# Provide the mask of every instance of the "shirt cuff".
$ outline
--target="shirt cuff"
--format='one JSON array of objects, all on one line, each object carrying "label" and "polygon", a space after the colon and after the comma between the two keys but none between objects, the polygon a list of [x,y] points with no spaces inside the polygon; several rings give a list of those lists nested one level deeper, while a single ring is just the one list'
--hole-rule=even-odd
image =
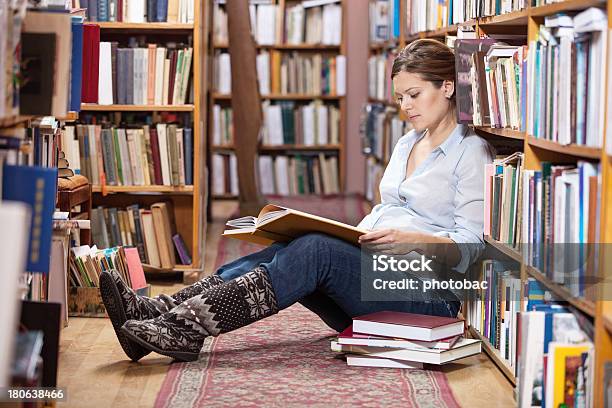
[{"label": "shirt cuff", "polygon": [[[445,237],[453,240],[457,246],[459,250],[460,254],[460,260],[452,269],[458,273],[465,274],[467,270],[473,261],[478,257],[481,250],[482,245],[474,243],[469,244],[465,243],[460,234],[456,234],[445,231],[441,231],[433,234],[435,236],[441,237]],[[474,245],[474,251],[470,250],[470,246]]]}]

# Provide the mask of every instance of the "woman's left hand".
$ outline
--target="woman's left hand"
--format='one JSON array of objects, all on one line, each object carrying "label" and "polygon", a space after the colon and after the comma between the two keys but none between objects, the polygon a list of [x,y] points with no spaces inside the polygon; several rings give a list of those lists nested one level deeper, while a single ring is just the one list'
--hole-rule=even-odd
[{"label": "woman's left hand", "polygon": [[419,232],[409,231],[401,231],[393,229],[383,229],[369,232],[359,237],[359,243],[372,251],[387,254],[406,254],[421,248],[425,240],[423,234]]}]

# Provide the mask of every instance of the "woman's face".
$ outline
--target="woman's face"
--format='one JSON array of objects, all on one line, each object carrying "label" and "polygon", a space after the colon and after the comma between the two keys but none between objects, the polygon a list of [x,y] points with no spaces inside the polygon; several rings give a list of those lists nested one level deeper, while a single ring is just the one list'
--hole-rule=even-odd
[{"label": "woman's face", "polygon": [[406,115],[416,131],[422,131],[429,128],[435,128],[449,112],[451,101],[447,96],[451,96],[454,90],[454,85],[452,81],[445,81],[439,89],[430,81],[423,80],[419,74],[404,72],[400,72],[393,79],[394,92],[396,100],[401,109]]}]

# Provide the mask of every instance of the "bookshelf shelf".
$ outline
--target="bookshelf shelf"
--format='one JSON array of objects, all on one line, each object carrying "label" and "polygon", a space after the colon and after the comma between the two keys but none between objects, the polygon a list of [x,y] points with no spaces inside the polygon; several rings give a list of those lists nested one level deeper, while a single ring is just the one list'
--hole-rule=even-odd
[{"label": "bookshelf shelf", "polygon": [[477,133],[482,133],[508,138],[520,140],[524,140],[525,136],[525,133],[520,131],[515,130],[506,128],[494,128],[483,126],[475,126],[474,128]]},{"label": "bookshelf shelf", "polygon": [[72,122],[78,120],[79,116],[79,112],[70,111],[65,117],[58,117],[57,120],[68,122]]},{"label": "bookshelf shelf", "polygon": [[32,118],[31,116],[26,116],[20,115],[22,116],[9,116],[11,117],[0,118],[0,128],[8,128],[17,126],[26,122]]},{"label": "bookshelf shelf", "polygon": [[95,24],[99,25],[101,30],[137,30],[158,31],[171,30],[169,31],[186,30],[193,30],[194,24],[180,23],[152,22],[139,23],[119,22],[98,22]]},{"label": "bookshelf shelf", "polygon": [[435,30],[427,31],[422,34],[422,36],[426,38],[439,37],[443,37],[449,34],[453,34],[456,33],[457,29],[457,25],[451,25]]},{"label": "bookshelf shelf", "polygon": [[536,279],[562,300],[566,301],[589,316],[595,316],[595,306],[594,302],[579,298],[574,297],[567,289],[551,280],[540,271],[538,269],[528,265],[524,265],[528,274]]},{"label": "bookshelf shelf", "polygon": [[[259,151],[267,152],[282,151],[323,151],[328,150],[332,151],[341,149],[341,145],[331,144],[326,145],[263,145],[259,147]],[[219,145],[217,146],[213,146],[210,148],[214,151],[228,151],[234,150],[234,145]]]},{"label": "bookshelf shelf", "polygon": [[[339,100],[345,97],[342,96],[334,95],[317,95],[295,94],[270,94],[266,95],[262,95],[260,98],[270,100],[305,100],[305,101],[318,99],[323,100]],[[213,93],[213,100],[231,100],[231,95],[225,94]]]},{"label": "bookshelf shelf", "polygon": [[476,330],[470,326],[468,330],[470,334],[473,338],[478,339],[482,341],[482,345],[485,352],[498,367],[505,377],[510,381],[513,386],[516,386],[516,378],[510,369],[500,356],[499,351],[494,348],[491,344],[488,339],[484,337]]},{"label": "bookshelf shelf", "polygon": [[539,139],[529,135],[528,141],[529,145],[551,151],[568,155],[590,159],[601,159],[601,149],[578,145],[573,144],[569,145],[563,145],[549,140]]},{"label": "bookshelf shelf", "polygon": [[[105,190],[109,193],[138,193],[142,194],[151,193],[193,193],[194,190],[192,185],[186,186],[177,186],[155,185],[150,185],[148,186],[106,186]],[[102,186],[96,185],[92,185],[92,192],[97,193],[101,193],[103,190]]]},{"label": "bookshelf shelf", "polygon": [[606,0],[564,0],[566,1],[535,7],[531,7],[529,10],[529,16],[545,16],[554,14],[562,11],[581,10],[591,7],[605,6]]},{"label": "bookshelf shelf", "polygon": [[[308,44],[276,44],[274,45],[256,45],[257,49],[288,50],[309,51],[321,52],[322,51],[336,51],[341,47],[338,45]],[[225,43],[218,43],[213,46],[214,49],[225,49],[229,48],[229,44]]]},{"label": "bookshelf shelf", "polygon": [[510,258],[518,262],[522,262],[522,255],[517,251],[513,248],[508,245],[495,240],[489,236],[484,237],[485,242],[498,251]]},{"label": "bookshelf shelf", "polygon": [[484,17],[479,20],[478,24],[483,26],[492,25],[516,25],[523,26],[527,24],[528,12],[525,8],[524,10],[521,10],[499,15]]},{"label": "bookshelf shelf", "polygon": [[370,43],[369,47],[371,51],[378,51],[391,50],[396,49],[399,45],[400,44],[396,41],[389,41],[387,42],[371,44]]},{"label": "bookshelf shelf", "polygon": [[158,111],[173,111],[190,112],[194,111],[194,105],[189,104],[183,105],[116,105],[118,104],[111,105],[83,104],[81,104],[81,111],[149,111],[153,112]]}]

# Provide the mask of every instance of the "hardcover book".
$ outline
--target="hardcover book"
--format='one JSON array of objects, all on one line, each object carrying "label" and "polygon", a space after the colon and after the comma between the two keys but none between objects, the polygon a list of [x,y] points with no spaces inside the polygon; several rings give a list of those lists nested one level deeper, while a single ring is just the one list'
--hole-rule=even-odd
[{"label": "hardcover book", "polygon": [[358,244],[358,237],[368,231],[344,223],[292,209],[269,204],[262,209],[257,217],[249,216],[228,221],[226,225],[235,229],[225,230],[222,235],[262,245],[270,245],[275,242],[286,242],[303,235],[316,232],[330,235],[356,245]]}]

